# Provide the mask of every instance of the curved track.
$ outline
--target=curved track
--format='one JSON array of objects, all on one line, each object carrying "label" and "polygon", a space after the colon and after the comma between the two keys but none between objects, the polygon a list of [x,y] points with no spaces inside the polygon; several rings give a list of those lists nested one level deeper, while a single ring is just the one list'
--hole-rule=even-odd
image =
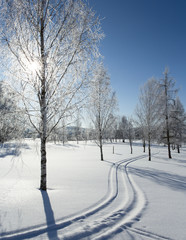
[{"label": "curved track", "polygon": [[18,232],[11,233],[11,232],[5,234],[1,239],[23,239],[27,238],[38,239],[43,236],[44,238],[48,235],[49,239],[62,239],[67,240],[90,239],[107,239],[111,238],[116,234],[125,230],[131,234],[146,236],[150,239],[167,239],[165,238],[140,229],[136,229],[131,227],[132,224],[139,219],[146,205],[146,200],[144,194],[128,172],[128,166],[133,162],[146,157],[146,155],[141,155],[134,158],[125,159],[116,163],[111,163],[110,170],[108,176],[108,187],[107,194],[98,202],[86,209],[74,215],[68,217],[64,219],[60,219],[56,221],[55,225],[48,225],[50,226],[42,225],[33,227],[30,229],[23,229]]}]

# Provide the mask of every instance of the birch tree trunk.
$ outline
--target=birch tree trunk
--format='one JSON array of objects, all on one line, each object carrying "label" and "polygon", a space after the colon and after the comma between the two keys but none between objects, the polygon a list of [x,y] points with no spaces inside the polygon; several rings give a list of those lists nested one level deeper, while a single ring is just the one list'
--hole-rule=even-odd
[{"label": "birch tree trunk", "polygon": [[47,187],[47,170],[46,166],[47,162],[46,153],[46,139],[42,137],[41,138],[41,176],[40,185],[40,189],[46,191]]},{"label": "birch tree trunk", "polygon": [[41,134],[41,176],[40,189],[42,190],[46,190],[47,188],[47,170],[46,166],[47,162],[46,155],[46,148],[47,128],[47,117],[46,98],[46,85],[45,70],[46,66],[45,61],[45,54],[44,35],[44,18],[43,13],[45,6],[45,0],[42,0],[41,13],[41,17],[40,36],[41,56],[41,99],[40,103],[41,115],[41,125],[42,129]]}]

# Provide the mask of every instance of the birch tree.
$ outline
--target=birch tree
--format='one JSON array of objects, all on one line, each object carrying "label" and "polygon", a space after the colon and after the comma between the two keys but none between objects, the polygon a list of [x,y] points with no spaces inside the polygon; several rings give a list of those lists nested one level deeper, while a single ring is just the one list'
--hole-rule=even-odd
[{"label": "birch tree", "polygon": [[115,93],[111,91],[110,83],[110,79],[107,74],[106,70],[104,69],[103,64],[99,64],[95,69],[93,77],[94,79],[91,81],[90,86],[89,101],[88,112],[93,125],[94,126],[96,142],[100,149],[101,160],[103,161],[104,160],[103,153],[103,140],[107,131],[110,127],[113,123],[114,125],[115,118],[113,118],[114,112],[116,110],[116,106],[117,106]]},{"label": "birch tree", "polygon": [[133,120],[132,118],[128,118],[126,124],[126,138],[128,138],[130,146],[131,152],[132,155],[133,153],[133,147],[132,143],[133,145],[133,140],[135,135],[134,133]]},{"label": "birch tree", "polygon": [[[31,123],[39,134],[41,141],[41,173],[40,190],[47,190],[47,174],[46,141],[52,131],[58,124],[66,113],[73,114],[75,108],[78,103],[82,101],[82,94],[83,88],[88,80],[89,72],[93,62],[99,55],[98,44],[103,35],[100,28],[99,19],[95,17],[95,13],[81,0],[9,0],[5,1],[1,1],[1,52],[3,52],[4,68],[5,73],[9,72],[9,79],[13,79],[14,86],[17,90],[22,98],[25,111]],[[55,117],[58,112],[58,118]]]},{"label": "birch tree", "polygon": [[149,79],[141,89],[140,97],[139,98],[139,103],[136,109],[137,123],[141,126],[143,133],[144,138],[146,139],[148,143],[148,147],[149,161],[151,161],[151,142],[155,135],[155,133],[159,125],[160,116],[159,114],[160,110],[159,97],[161,90],[159,87],[158,82],[153,78]]}]

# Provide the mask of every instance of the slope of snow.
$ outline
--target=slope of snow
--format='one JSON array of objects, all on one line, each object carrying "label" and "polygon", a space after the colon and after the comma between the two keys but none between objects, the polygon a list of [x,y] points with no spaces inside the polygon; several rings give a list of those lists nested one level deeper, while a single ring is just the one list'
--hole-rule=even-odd
[{"label": "slope of snow", "polygon": [[186,151],[184,147],[179,155],[174,151],[172,160],[167,158],[167,148],[154,146],[152,161],[148,161],[147,155],[143,151],[141,144],[136,142],[134,146],[134,154],[131,155],[128,143],[112,143],[104,145],[104,155],[105,161],[100,161],[99,148],[91,142],[78,144],[70,143],[65,145],[48,143],[47,147],[48,189],[46,193],[39,190],[40,172],[40,157],[39,140],[25,140],[19,146],[15,143],[6,144],[0,148],[0,239],[116,239],[177,239],[182,240],[186,239],[186,173]]}]

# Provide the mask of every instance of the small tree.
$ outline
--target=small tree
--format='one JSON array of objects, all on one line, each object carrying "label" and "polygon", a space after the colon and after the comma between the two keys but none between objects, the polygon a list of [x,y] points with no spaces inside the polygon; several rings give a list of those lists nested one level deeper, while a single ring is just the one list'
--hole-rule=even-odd
[{"label": "small tree", "polygon": [[119,128],[122,134],[123,140],[123,142],[125,142],[127,129],[127,117],[126,116],[122,116],[121,121],[119,125]]},{"label": "small tree", "polygon": [[75,121],[75,128],[74,132],[77,143],[78,145],[80,139],[81,141],[82,139],[82,135],[81,124],[80,115],[80,111],[78,108]]},{"label": "small tree", "polygon": [[109,140],[111,141],[109,142],[113,142],[114,138],[115,140],[117,126],[116,121],[116,117],[114,115],[110,114],[110,122],[113,124],[110,124],[110,125],[107,129],[105,133],[105,138]]},{"label": "small tree", "polygon": [[110,80],[103,66],[103,64],[99,64],[95,69],[92,82],[91,81],[90,88],[89,101],[88,112],[89,114],[94,127],[96,136],[95,135],[97,145],[99,146],[100,150],[101,160],[103,161],[104,157],[103,156],[103,140],[107,131],[114,122],[115,118],[113,118],[114,112],[116,108],[116,98],[115,93],[111,91],[110,84]]},{"label": "small tree", "polygon": [[126,138],[128,138],[130,144],[131,154],[133,154],[133,147],[132,145],[135,134],[134,133],[133,120],[132,118],[128,118],[127,120],[126,127]]},{"label": "small tree", "polygon": [[155,139],[155,133],[158,128],[159,124],[160,117],[159,113],[160,109],[159,100],[159,95],[161,91],[157,82],[154,78],[148,80],[141,90],[141,93],[139,99],[139,103],[136,109],[137,122],[139,126],[141,126],[144,138],[143,143],[146,139],[148,143],[148,147],[149,161],[151,161],[151,142],[154,137]]},{"label": "small tree", "polygon": [[62,121],[62,125],[60,135],[60,139],[62,142],[64,146],[65,143],[65,141],[66,143],[68,139],[67,138],[67,130],[66,129],[65,118],[63,118]]}]

